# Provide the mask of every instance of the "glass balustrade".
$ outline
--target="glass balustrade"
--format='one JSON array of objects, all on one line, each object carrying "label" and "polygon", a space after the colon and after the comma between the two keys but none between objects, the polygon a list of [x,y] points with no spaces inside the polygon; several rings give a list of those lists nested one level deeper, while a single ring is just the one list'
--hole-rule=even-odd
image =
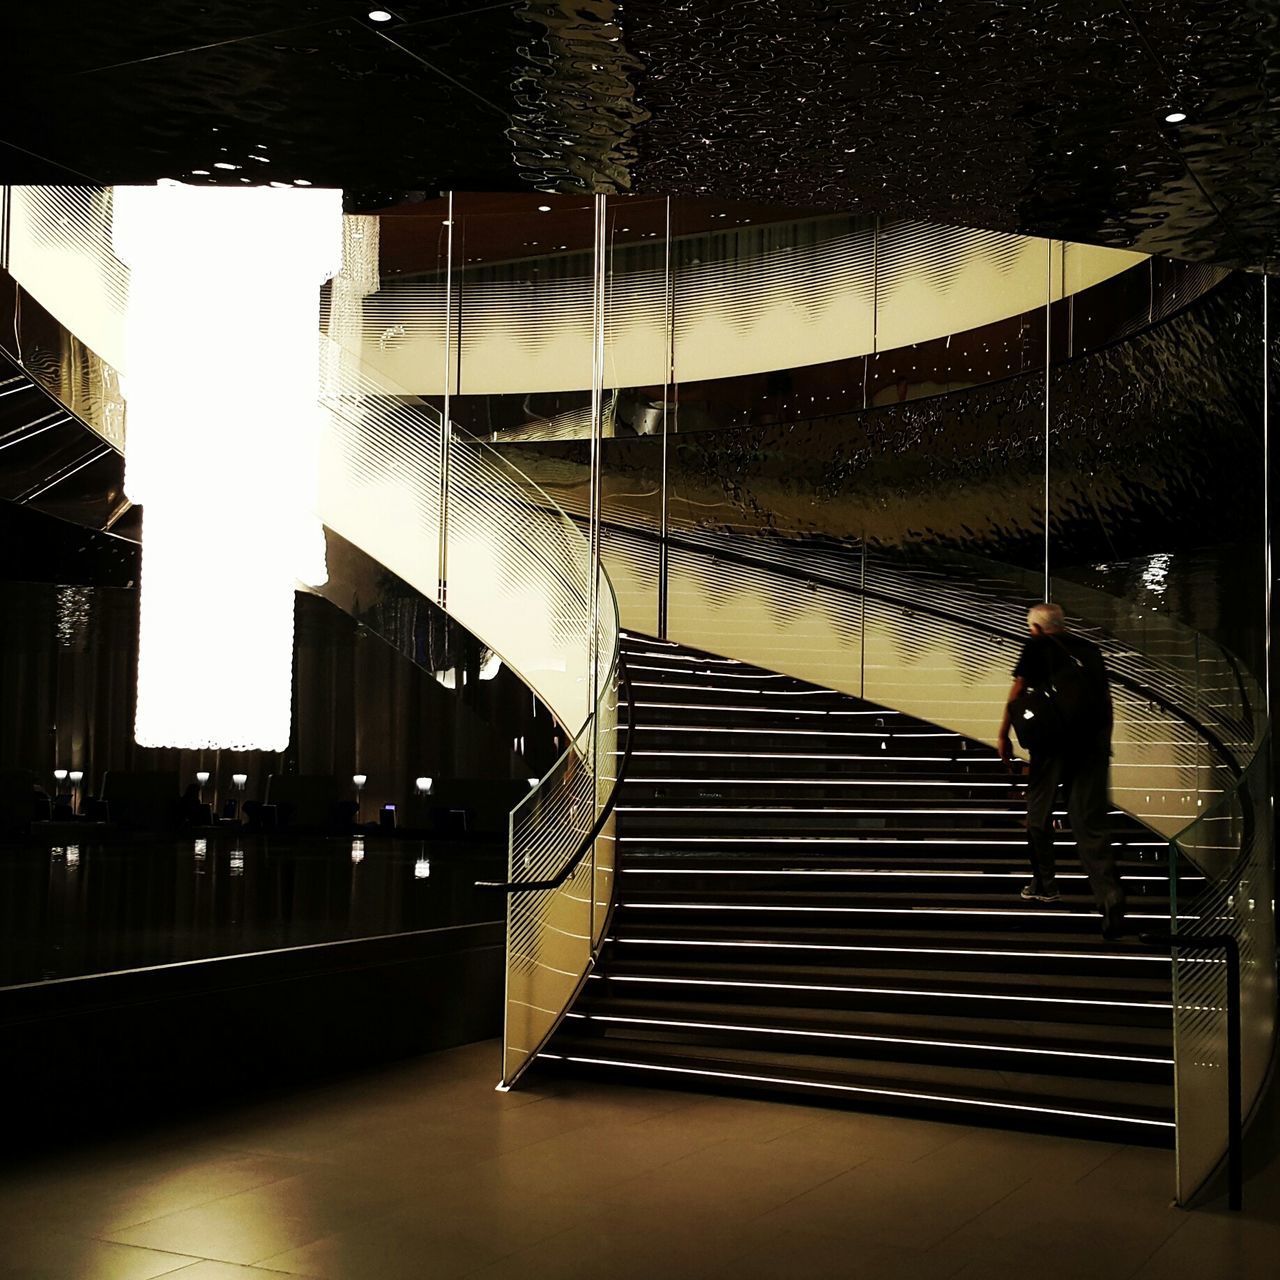
[{"label": "glass balustrade", "polygon": [[[1245,1121],[1269,1074],[1276,1029],[1276,940],[1271,757],[1268,738],[1230,788],[1204,814],[1177,834],[1170,844],[1173,911],[1174,1038],[1178,1200],[1186,1204],[1202,1190],[1224,1158],[1229,1121],[1230,1073],[1238,1068]],[[1227,937],[1235,941],[1240,965],[1240,1063],[1231,1063],[1229,1051],[1228,953],[1219,943],[1205,940]]]}]

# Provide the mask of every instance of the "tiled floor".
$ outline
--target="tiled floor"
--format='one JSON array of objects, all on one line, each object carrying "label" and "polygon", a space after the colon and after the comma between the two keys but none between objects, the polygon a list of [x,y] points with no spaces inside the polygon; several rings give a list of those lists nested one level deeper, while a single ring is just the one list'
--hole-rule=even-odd
[{"label": "tiled floor", "polygon": [[937,1277],[1237,1280],[1276,1276],[1280,1251],[1280,1162],[1262,1163],[1246,1190],[1247,1213],[1231,1216],[1220,1205],[1191,1214],[1170,1207],[1172,1156],[1165,1152],[763,1102],[574,1082],[495,1094],[496,1045],[459,1049],[283,1101],[253,1104],[138,1139],[112,1142],[10,1170],[0,1184],[0,1277],[27,1280],[287,1280],[379,1280],[708,1277],[857,1277],[861,1280],[933,1280]]}]

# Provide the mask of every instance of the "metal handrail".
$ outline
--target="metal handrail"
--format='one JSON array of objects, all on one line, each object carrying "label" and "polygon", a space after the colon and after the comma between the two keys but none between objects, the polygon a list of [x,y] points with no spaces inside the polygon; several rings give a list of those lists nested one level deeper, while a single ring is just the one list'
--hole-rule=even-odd
[{"label": "metal handrail", "polygon": [[634,706],[632,702],[630,680],[625,657],[620,646],[618,654],[618,667],[623,697],[627,706],[626,745],[615,784],[606,803],[591,830],[583,839],[578,848],[554,877],[537,881],[475,881],[476,887],[503,891],[507,894],[551,890],[561,887],[574,873],[602,831],[615,806],[618,792],[630,763],[634,733]]}]

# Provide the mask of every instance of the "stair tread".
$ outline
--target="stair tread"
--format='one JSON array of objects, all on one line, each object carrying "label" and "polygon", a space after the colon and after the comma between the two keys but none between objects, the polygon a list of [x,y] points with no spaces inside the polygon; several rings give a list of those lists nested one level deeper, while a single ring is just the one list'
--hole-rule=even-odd
[{"label": "stair tread", "polygon": [[989,1035],[1002,1045],[1015,1048],[1052,1047],[1087,1052],[1105,1047],[1107,1052],[1171,1058],[1171,1031],[1169,1027],[1094,1025],[1030,1017],[998,1019],[930,1014],[927,1018],[899,1009],[878,1010],[809,1008],[767,1003],[752,1006],[747,1019],[741,1006],[728,1007],[711,1000],[669,1000],[641,997],[621,1002],[608,990],[590,983],[575,1011],[591,1016],[618,1016],[686,1021],[708,1021],[738,1026],[749,1020],[753,1025],[882,1034],[942,1041]]},{"label": "stair tread", "polygon": [[[1090,896],[1068,892],[1061,903],[1025,903],[1016,892],[993,888],[972,892],[927,890],[908,893],[876,892],[872,886],[827,884],[820,887],[789,888],[783,896],[779,891],[725,883],[715,886],[714,904],[753,907],[827,907],[858,906],[923,912],[932,909],[1006,911],[1036,919],[1050,919],[1064,915],[1097,914]],[[707,893],[673,884],[641,885],[625,879],[621,889],[627,904],[649,901],[689,902],[707,899]],[[1135,913],[1150,914],[1164,904],[1163,917],[1168,919],[1168,888],[1135,897],[1130,893],[1130,905]]]},{"label": "stair tread", "polygon": [[694,966],[682,961],[644,958],[613,961],[601,982],[642,978],[688,983],[691,988],[713,981],[794,983],[809,986],[829,986],[835,989],[902,989],[939,990],[966,995],[980,992],[1035,997],[1047,1002],[1075,999],[1153,1002],[1169,1007],[1169,984],[1165,979],[1128,976],[1120,979],[1104,975],[1074,974],[1056,981],[1040,975],[1004,971],[967,971],[962,974],[932,972],[918,968],[887,968],[852,965],[803,967],[793,965],[703,961]]},{"label": "stair tread", "polygon": [[[990,946],[989,942],[971,933],[940,928],[912,929],[905,925],[890,935],[853,925],[831,928],[827,926],[764,921],[752,926],[748,935],[740,924],[707,921],[694,926],[681,921],[659,923],[640,918],[626,922],[628,935],[633,940],[657,936],[684,939],[728,940],[823,945],[859,945],[860,941],[882,940],[887,946],[933,946],[974,952]],[[1071,954],[1090,958],[1119,955],[1168,966],[1169,956],[1133,943],[1119,942],[1104,944],[1093,940],[1088,946],[1073,948]],[[1060,949],[1059,942],[1037,931],[1010,931],[999,936],[998,951],[1018,950],[1031,954]]]},{"label": "stair tread", "polygon": [[593,1039],[584,1040],[568,1035],[551,1052],[571,1057],[581,1050],[581,1056],[701,1067],[791,1081],[812,1086],[839,1085],[891,1091],[898,1095],[923,1094],[958,1102],[985,1102],[1036,1109],[1059,1108],[1083,1114],[1103,1114],[1114,1118],[1164,1120],[1172,1116],[1170,1092],[1165,1086],[1140,1082],[1086,1079],[970,1068],[897,1063],[829,1056],[800,1055],[768,1050],[734,1049],[731,1054],[719,1048],[690,1045],[673,1046],[670,1052],[649,1042],[616,1038],[606,1049]]}]

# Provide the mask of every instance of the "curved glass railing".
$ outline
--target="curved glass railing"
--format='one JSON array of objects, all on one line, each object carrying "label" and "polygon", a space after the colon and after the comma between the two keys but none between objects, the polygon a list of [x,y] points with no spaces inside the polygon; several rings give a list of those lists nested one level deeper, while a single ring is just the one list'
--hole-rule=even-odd
[{"label": "curved glass railing", "polygon": [[[1173,972],[1178,1201],[1186,1205],[1210,1184],[1228,1151],[1233,1104],[1232,1072],[1238,1072],[1240,1123],[1246,1122],[1268,1079],[1276,1038],[1276,947],[1271,755],[1269,737],[1233,784],[1206,813],[1174,836],[1170,846],[1171,889],[1173,900]],[[1233,938],[1239,962],[1239,1011],[1231,1009],[1229,958],[1219,940]],[[1232,1062],[1230,1018],[1238,1015],[1239,1062]],[[1183,883],[1189,868],[1197,874]]]},{"label": "curved glass railing", "polygon": [[620,646],[617,604],[606,573],[599,571],[594,593],[588,541],[575,523],[507,459],[450,425],[447,480],[441,483],[441,416],[416,398],[376,382],[337,347],[328,346],[324,362],[331,376],[322,400],[330,415],[322,451],[319,513],[326,524],[425,593],[439,588],[445,609],[524,678],[573,735],[561,757],[510,815],[505,1015],[502,1083],[509,1088],[549,1037],[592,967],[613,898],[614,843],[611,812],[619,771]]},{"label": "curved glass railing", "polygon": [[[602,553],[621,606],[624,627],[652,631],[659,574],[665,574],[667,638],[866,698],[994,746],[998,715],[1025,632],[1025,611],[1044,597],[1042,574],[936,548],[918,556],[814,540],[672,526],[666,539],[634,522],[605,528]],[[1254,757],[1266,730],[1263,695],[1255,678],[1222,646],[1172,616],[1057,578],[1052,589],[1076,627],[1102,645],[1112,674],[1116,719],[1112,792],[1117,803],[1168,839],[1212,807]]]},{"label": "curved glass railing", "polygon": [[602,669],[593,715],[545,778],[512,813],[508,891],[507,1013],[503,1046],[503,1085],[509,1088],[547,1042],[587,978],[604,936],[614,897],[616,846],[612,808],[623,756],[619,710],[624,698],[616,607],[611,606],[601,614],[598,652]]}]

